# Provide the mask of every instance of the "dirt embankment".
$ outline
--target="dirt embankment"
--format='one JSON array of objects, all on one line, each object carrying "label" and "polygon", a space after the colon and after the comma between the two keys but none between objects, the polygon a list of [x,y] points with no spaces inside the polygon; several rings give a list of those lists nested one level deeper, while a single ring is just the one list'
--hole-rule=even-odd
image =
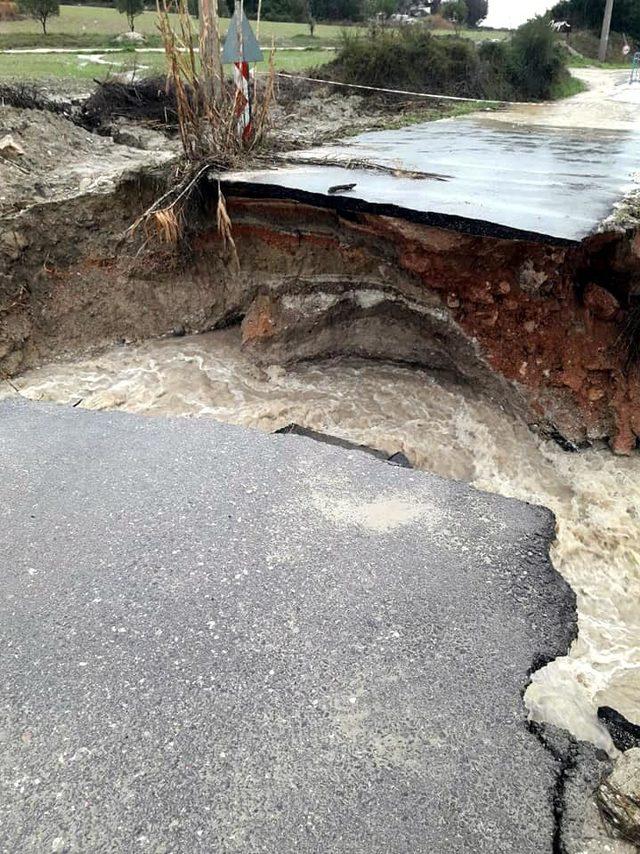
[{"label": "dirt embankment", "polygon": [[[112,344],[117,341],[168,334],[175,328],[198,332],[243,319],[244,344],[256,357],[270,361],[291,361],[341,353],[398,360],[446,372],[483,390],[498,403],[522,414],[529,423],[576,444],[607,438],[622,452],[633,448],[640,433],[640,377],[634,355],[640,330],[634,296],[640,289],[640,235],[632,232],[599,235],[577,245],[472,235],[364,212],[329,210],[292,200],[249,199],[227,193],[240,265],[222,244],[215,225],[216,186],[207,181],[189,211],[185,240],[178,248],[122,239],[127,227],[162,191],[171,169],[171,150],[143,151],[86,133],[58,116],[37,117],[6,109],[0,112],[0,123],[18,137],[35,164],[26,173],[4,162],[0,178],[11,173],[0,212],[0,371],[8,376],[57,356]],[[50,146],[39,159],[31,122],[51,122]]]},{"label": "dirt embankment", "polygon": [[[245,347],[267,361],[286,361],[345,353],[400,360],[448,372],[525,415],[529,423],[578,444],[606,437],[622,452],[632,449],[640,432],[640,373],[630,354],[628,337],[634,334],[630,293],[640,277],[640,236],[598,235],[578,245],[502,239],[458,233],[379,215],[330,212],[292,202],[236,198],[228,201],[237,237],[243,249],[243,265],[264,277],[242,323]],[[197,254],[207,255],[216,239],[211,233],[196,239]]]}]

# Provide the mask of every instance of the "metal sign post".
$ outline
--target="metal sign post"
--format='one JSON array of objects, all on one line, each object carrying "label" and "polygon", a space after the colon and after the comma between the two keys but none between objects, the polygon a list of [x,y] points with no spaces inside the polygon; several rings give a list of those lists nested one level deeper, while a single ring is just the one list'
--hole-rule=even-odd
[{"label": "metal sign post", "polygon": [[250,26],[249,22],[244,14],[242,0],[236,5],[229,27],[222,54],[222,62],[234,65],[234,81],[236,89],[235,108],[235,116],[237,120],[237,130],[239,138],[245,141],[249,141],[253,133],[251,111],[251,92],[249,82],[249,62],[262,62],[263,54]]}]

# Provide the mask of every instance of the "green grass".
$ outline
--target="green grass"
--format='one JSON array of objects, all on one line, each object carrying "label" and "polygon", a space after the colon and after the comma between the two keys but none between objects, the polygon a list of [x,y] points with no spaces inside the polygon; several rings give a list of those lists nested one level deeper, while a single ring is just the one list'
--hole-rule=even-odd
[{"label": "green grass", "polygon": [[488,30],[479,28],[477,29],[461,29],[458,34],[452,30],[432,30],[433,34],[437,36],[450,36],[459,35],[460,37],[469,39],[475,42],[481,42],[491,40],[501,41],[508,38],[512,33],[507,30]]},{"label": "green grass", "polygon": [[[44,35],[38,22],[29,18],[20,21],[0,22],[0,48],[59,47],[96,48],[112,45],[115,37],[127,30],[126,18],[113,8],[62,5],[59,16],[50,18],[47,25],[48,33]],[[306,24],[300,23],[262,21],[260,29],[260,40],[263,45],[270,45],[274,38],[276,46],[322,47],[328,45],[337,45],[344,25],[317,24],[312,38]],[[135,19],[135,29],[149,38],[148,46],[160,46],[160,41],[156,23],[156,12],[150,11],[143,13]],[[462,30],[459,34],[474,41],[507,38],[508,31],[478,30]],[[440,36],[454,35],[452,31],[437,31],[433,34]],[[222,28],[225,33],[229,19],[221,19]]]},{"label": "green grass", "polygon": [[551,100],[558,100],[576,95],[589,89],[585,83],[572,75],[569,75],[556,85],[552,86],[551,95]]},{"label": "green grass", "polygon": [[[0,32],[0,50],[13,49],[52,48],[83,49],[99,49],[107,47],[117,47],[116,36],[93,32],[49,33],[45,36],[40,32]],[[151,47],[159,47],[162,43],[159,34],[152,34],[147,36],[147,45]]]},{"label": "green grass", "polygon": [[[109,65],[93,62],[82,54],[0,54],[0,79],[35,80],[67,78],[77,80],[105,79],[109,74],[127,72],[136,68],[141,77],[161,73],[165,70],[165,59],[163,53],[138,52],[122,51],[122,52],[103,55]],[[277,51],[275,64],[277,70],[296,71],[319,65],[331,58],[332,54],[326,51],[284,51]]]},{"label": "green grass", "polygon": [[569,55],[567,61],[568,68],[598,68],[614,70],[624,70],[631,71],[631,64],[629,60],[615,62],[609,61],[602,63],[596,59],[592,59],[588,57],[582,56]]},{"label": "green grass", "polygon": [[[115,37],[128,29],[125,17],[112,8],[77,6],[60,6],[60,16],[50,18],[47,24],[48,36],[43,36],[40,23],[29,18],[20,21],[0,22],[0,47],[35,47],[46,46],[69,47],[91,47],[108,46]],[[314,39],[310,36],[308,27],[305,23],[273,22],[262,21],[260,29],[260,40],[263,45],[270,45],[273,37],[277,46],[322,46],[326,44],[337,44],[344,26],[316,24]],[[148,11],[135,18],[135,30],[158,41],[157,13]],[[225,33],[230,19],[221,19],[222,28]]]}]

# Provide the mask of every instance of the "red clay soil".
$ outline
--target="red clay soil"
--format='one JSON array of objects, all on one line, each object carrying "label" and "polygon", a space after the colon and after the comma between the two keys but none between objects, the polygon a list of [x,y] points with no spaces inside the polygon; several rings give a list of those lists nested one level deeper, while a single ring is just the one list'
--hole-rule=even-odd
[{"label": "red clay soil", "polygon": [[[334,213],[332,227],[327,228],[326,214],[295,204],[234,199],[230,205],[240,246],[261,244],[273,270],[273,252],[280,254],[280,270],[290,272],[298,264],[318,270],[321,252],[323,272],[339,271],[356,283],[359,275],[370,278],[373,266],[382,261],[385,268],[381,279],[403,293],[419,284],[424,293],[437,293],[442,307],[469,338],[476,341],[489,366],[523,391],[532,417],[577,442],[608,436],[617,452],[627,452],[634,448],[640,431],[640,373],[636,365],[626,366],[626,352],[619,339],[628,309],[629,291],[640,271],[640,236],[624,240],[618,235],[596,236],[581,246],[551,246],[538,243],[470,236],[384,217],[359,214],[346,219]],[[278,337],[277,318],[269,316],[275,303],[260,301],[244,321],[245,342]],[[318,231],[309,231],[309,223],[317,222]],[[590,264],[593,255],[599,260],[597,265]],[[304,231],[295,227],[304,222]]]}]

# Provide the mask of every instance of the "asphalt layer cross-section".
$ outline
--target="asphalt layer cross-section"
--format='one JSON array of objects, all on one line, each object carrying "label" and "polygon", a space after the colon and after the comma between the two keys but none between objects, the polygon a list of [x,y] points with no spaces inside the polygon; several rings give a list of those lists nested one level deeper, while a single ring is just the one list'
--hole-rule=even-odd
[{"label": "asphalt layer cross-section", "polygon": [[[334,145],[290,153],[288,166],[225,175],[225,195],[263,194],[269,197],[284,197],[347,210],[363,210],[407,218],[467,232],[505,237],[578,241],[595,231],[630,191],[640,164],[640,133],[617,130],[526,126],[475,117],[429,122],[399,129],[367,132]],[[329,187],[353,185],[351,189],[334,196],[328,195]]]},{"label": "asphalt layer cross-section", "polygon": [[298,436],[274,436],[204,420],[170,419],[99,413],[17,401],[0,405],[0,852],[312,852],[337,854],[552,853],[556,828],[554,806],[560,762],[527,727],[522,695],[530,669],[566,651],[575,631],[574,597],[547,558],[554,519],[544,510]]}]

